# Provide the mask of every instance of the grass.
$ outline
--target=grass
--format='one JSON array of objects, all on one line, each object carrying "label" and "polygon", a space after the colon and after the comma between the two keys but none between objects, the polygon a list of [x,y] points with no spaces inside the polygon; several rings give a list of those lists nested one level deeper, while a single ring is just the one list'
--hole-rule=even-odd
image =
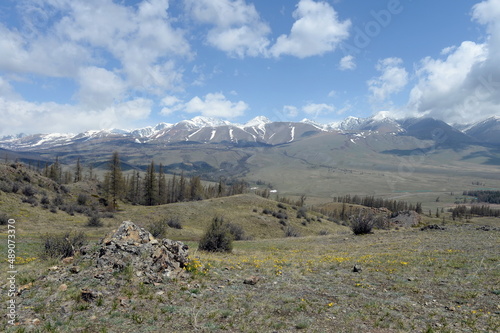
[{"label": "grass", "polygon": [[[16,219],[16,256],[17,282],[25,290],[17,297],[19,326],[6,327],[6,317],[2,315],[2,325],[10,332],[137,332],[190,332],[286,332],[299,330],[309,332],[496,332],[500,330],[500,313],[498,301],[500,278],[500,238],[497,230],[483,231],[476,228],[485,224],[498,228],[500,220],[491,218],[452,222],[448,220],[444,231],[422,231],[418,228],[382,231],[374,230],[374,234],[355,236],[349,228],[329,221],[313,211],[307,212],[312,221],[304,224],[304,218],[297,218],[294,207],[252,195],[246,195],[153,207],[134,206],[123,204],[113,218],[105,218],[103,227],[91,228],[85,226],[88,217],[80,214],[72,216],[60,211],[54,214],[47,210],[21,203],[21,194],[0,194],[0,208],[7,216]],[[183,229],[167,228],[165,237],[185,241],[190,247],[191,262],[187,267],[188,277],[151,285],[139,284],[130,266],[107,281],[69,272],[69,267],[55,259],[42,260],[39,254],[43,234],[83,231],[95,242],[126,219],[145,227],[151,223],[166,218],[177,218]],[[214,216],[223,216],[225,220],[241,227],[252,240],[235,241],[232,253],[210,253],[198,251],[198,241]],[[451,205],[462,192],[452,195],[443,191],[419,193],[424,198],[424,212]],[[270,211],[285,210],[288,216],[285,224],[294,228],[302,237],[286,237],[281,219],[263,213],[264,208]],[[81,288],[92,289],[99,297],[87,303],[81,297]],[[7,253],[6,226],[1,227],[0,253]],[[83,272],[93,264],[74,259]],[[402,199],[415,198],[412,193],[391,193]],[[441,224],[442,218],[426,217],[424,222]],[[255,285],[243,284],[244,279],[259,277]],[[369,176],[358,173],[359,181],[368,182]],[[79,193],[75,190],[67,199],[76,201]],[[449,185],[458,188],[472,178]],[[353,265],[361,265],[361,273],[353,272]],[[4,292],[0,299],[5,304],[9,299]],[[322,178],[313,172],[307,176]],[[447,176],[440,175],[439,180],[444,181]],[[437,192],[441,199],[436,202]]]},{"label": "grass", "polygon": [[[108,286],[98,284],[94,281],[70,281],[67,292],[58,291],[58,284],[49,279],[34,281],[36,292],[28,291],[23,294],[19,312],[22,323],[39,317],[42,326],[49,325],[62,332],[68,328],[81,331],[93,327],[94,332],[104,328],[109,332],[157,331],[167,329],[173,333],[197,330],[211,332],[228,331],[255,332],[300,330],[311,332],[335,331],[340,332],[356,332],[379,329],[390,332],[495,332],[500,328],[498,309],[498,283],[500,279],[499,233],[476,230],[472,225],[454,225],[443,231],[421,231],[414,229],[395,231],[377,231],[372,235],[358,236],[339,233],[322,237],[317,236],[236,242],[232,253],[209,253],[191,250],[191,257],[196,259],[191,278],[158,285],[142,285],[134,283],[132,273],[118,290],[110,292]],[[17,266],[24,276],[57,275],[47,269],[54,263],[38,261]],[[98,301],[87,304],[78,299],[78,290],[88,285],[104,294]],[[260,276],[259,282],[253,286],[242,283],[248,276]],[[76,310],[61,314],[60,306],[71,306]],[[363,266],[362,273],[353,273],[352,268],[356,264]]]}]

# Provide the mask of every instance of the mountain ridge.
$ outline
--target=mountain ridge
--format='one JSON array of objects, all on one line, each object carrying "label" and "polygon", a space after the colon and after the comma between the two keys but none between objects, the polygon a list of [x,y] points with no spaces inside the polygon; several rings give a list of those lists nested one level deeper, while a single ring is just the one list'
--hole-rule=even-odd
[{"label": "mountain ridge", "polygon": [[368,118],[348,117],[342,121],[324,124],[308,119],[300,121],[272,121],[264,116],[255,117],[244,124],[233,123],[222,119],[199,116],[173,124],[164,122],[151,126],[128,130],[119,129],[99,130],[91,130],[76,134],[70,133],[55,133],[27,135],[22,134],[0,138],[0,147],[12,150],[24,150],[47,149],[84,141],[114,139],[125,139],[139,144],[150,143],[196,142],[205,143],[248,143],[272,145],[282,144],[294,141],[306,136],[314,135],[323,132],[336,132],[344,134],[365,133],[363,132],[414,136],[420,139],[434,140],[439,133],[460,143],[500,143],[500,117],[491,117],[470,126],[462,131],[442,121],[431,118],[410,118],[398,120],[389,117],[383,112]]}]

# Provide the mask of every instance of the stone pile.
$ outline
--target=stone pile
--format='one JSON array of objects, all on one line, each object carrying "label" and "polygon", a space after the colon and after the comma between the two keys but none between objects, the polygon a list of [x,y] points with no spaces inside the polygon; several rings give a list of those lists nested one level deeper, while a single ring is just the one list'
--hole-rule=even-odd
[{"label": "stone pile", "polygon": [[97,271],[95,278],[102,279],[107,279],[114,275],[121,274],[127,274],[131,275],[140,282],[147,283],[163,282],[164,278],[173,278],[178,276],[183,273],[183,268],[188,264],[188,246],[180,242],[167,239],[157,240],[149,232],[129,221],[124,221],[118,229],[105,236],[100,245],[99,251],[93,252],[92,257],[95,260]]}]

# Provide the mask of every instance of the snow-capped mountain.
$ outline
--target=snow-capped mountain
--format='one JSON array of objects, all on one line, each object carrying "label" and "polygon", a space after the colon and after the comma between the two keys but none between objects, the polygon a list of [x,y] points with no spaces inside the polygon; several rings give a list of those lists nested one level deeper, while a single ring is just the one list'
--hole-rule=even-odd
[{"label": "snow-capped mountain", "polygon": [[189,120],[184,120],[175,124],[163,123],[152,126],[130,130],[113,129],[109,130],[92,130],[77,134],[52,133],[48,134],[22,135],[11,136],[0,139],[0,147],[12,150],[27,151],[45,149],[93,140],[102,142],[111,141],[138,144],[148,143],[153,144],[167,144],[179,142],[208,143],[228,143],[242,145],[275,145],[288,143],[325,132],[334,132],[346,135],[367,134],[402,135],[413,136],[423,140],[432,140],[437,129],[452,141],[463,143],[474,142],[500,143],[500,117],[492,117],[471,127],[464,133],[441,121],[430,118],[395,120],[383,112],[368,118],[349,117],[339,123],[321,124],[309,119],[305,119],[299,122],[273,122],[262,116],[257,117],[244,124],[235,124],[228,121],[200,116]]},{"label": "snow-capped mountain", "polygon": [[469,128],[465,130],[465,133],[474,138],[482,142],[484,142],[496,144],[500,144],[500,116],[494,116],[473,125]]}]

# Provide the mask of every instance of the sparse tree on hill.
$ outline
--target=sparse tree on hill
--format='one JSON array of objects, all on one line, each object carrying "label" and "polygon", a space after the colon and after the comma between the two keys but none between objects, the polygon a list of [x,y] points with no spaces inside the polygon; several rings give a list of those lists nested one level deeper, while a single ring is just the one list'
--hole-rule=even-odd
[{"label": "sparse tree on hill", "polygon": [[109,182],[107,187],[108,193],[111,199],[111,209],[114,210],[117,208],[117,202],[119,199],[123,199],[124,185],[124,181],[121,169],[121,164],[118,152],[115,151],[112,156],[112,158],[109,164],[108,182]]},{"label": "sparse tree on hill", "polygon": [[77,161],[75,169],[74,181],[75,183],[81,181],[82,179],[82,167],[80,162],[80,158],[78,158]]},{"label": "sparse tree on hill", "polygon": [[144,195],[145,205],[152,206],[157,204],[158,187],[158,183],[156,179],[155,165],[153,160],[149,166],[148,166],[144,182]]},{"label": "sparse tree on hill", "polygon": [[163,204],[167,203],[167,184],[164,173],[163,169],[163,165],[160,163],[159,167],[158,184],[158,204]]}]

